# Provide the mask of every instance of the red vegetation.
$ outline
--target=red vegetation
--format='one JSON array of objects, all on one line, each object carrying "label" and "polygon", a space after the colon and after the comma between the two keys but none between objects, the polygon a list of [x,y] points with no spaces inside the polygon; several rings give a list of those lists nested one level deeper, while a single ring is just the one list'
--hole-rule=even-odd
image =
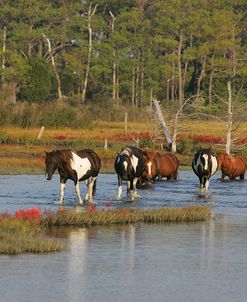
[{"label": "red vegetation", "polygon": [[77,138],[75,136],[67,134],[57,134],[59,135],[55,135],[54,138],[55,139],[60,140],[73,139]]},{"label": "red vegetation", "polygon": [[246,144],[247,142],[247,137],[243,138],[239,138],[234,141],[235,144],[238,145]]},{"label": "red vegetation", "polygon": [[24,209],[16,211],[15,216],[15,218],[24,220],[25,221],[29,221],[29,222],[33,221],[40,220],[42,215],[40,209],[36,208],[33,208],[29,209]]},{"label": "red vegetation", "polygon": [[196,135],[198,136],[193,136],[192,138],[194,142],[201,143],[211,143],[215,144],[224,143],[224,138],[220,137],[218,137],[207,135]]},{"label": "red vegetation", "polygon": [[96,211],[96,207],[95,204],[88,204],[86,207],[87,211],[90,213],[94,213]]}]

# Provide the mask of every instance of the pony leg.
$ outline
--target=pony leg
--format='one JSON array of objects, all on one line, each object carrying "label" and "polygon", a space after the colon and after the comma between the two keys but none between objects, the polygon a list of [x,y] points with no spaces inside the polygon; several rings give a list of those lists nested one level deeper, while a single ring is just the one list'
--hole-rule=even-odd
[{"label": "pony leg", "polygon": [[62,204],[63,204],[64,193],[65,189],[65,183],[64,182],[60,182],[60,199],[59,203]]},{"label": "pony leg", "polygon": [[209,180],[208,178],[205,182],[205,189],[207,192],[209,185]]},{"label": "pony leg", "polygon": [[78,196],[79,204],[82,205],[83,203],[83,201],[81,197],[80,190],[79,181],[77,181],[76,185],[75,183],[75,188],[77,196]]},{"label": "pony leg", "polygon": [[88,188],[88,190],[85,196],[85,199],[83,200],[87,201],[90,200],[88,201],[93,202],[93,187],[95,182],[97,178],[98,177],[92,177],[90,181],[89,181],[87,186]]},{"label": "pony leg", "polygon": [[138,178],[134,178],[133,183],[133,194],[135,198],[139,197],[138,192],[137,194],[136,183],[137,185]]},{"label": "pony leg", "polygon": [[122,195],[122,180],[121,176],[118,175],[118,186],[117,199],[120,200]]}]

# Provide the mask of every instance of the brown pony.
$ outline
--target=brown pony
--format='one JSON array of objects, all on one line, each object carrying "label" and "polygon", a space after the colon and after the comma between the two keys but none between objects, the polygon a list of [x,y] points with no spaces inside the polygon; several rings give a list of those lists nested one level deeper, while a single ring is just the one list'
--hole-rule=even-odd
[{"label": "brown pony", "polygon": [[229,176],[229,180],[234,180],[237,178],[235,177],[240,177],[241,180],[244,179],[245,169],[245,161],[243,157],[241,156],[233,155],[229,155],[226,153],[219,153],[218,155],[217,153],[218,168],[221,169],[222,173],[221,179],[224,180],[225,176]]},{"label": "brown pony", "polygon": [[145,164],[145,168],[142,174],[142,176],[138,179],[138,183],[141,187],[143,184],[147,184],[150,183],[155,180],[158,176],[158,167],[156,157],[155,159],[156,155],[155,152],[143,148],[139,148],[141,151],[142,152]]},{"label": "brown pony", "polygon": [[171,153],[161,154],[158,152],[156,152],[156,158],[158,169],[158,175],[161,180],[163,176],[167,178],[167,180],[177,180],[178,174],[179,161],[178,160],[175,154]]}]

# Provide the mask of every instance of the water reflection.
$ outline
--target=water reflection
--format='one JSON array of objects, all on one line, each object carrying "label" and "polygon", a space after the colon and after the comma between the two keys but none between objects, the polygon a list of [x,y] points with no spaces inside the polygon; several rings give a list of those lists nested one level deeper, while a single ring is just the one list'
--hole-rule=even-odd
[{"label": "water reflection", "polygon": [[[64,240],[68,243],[68,249],[61,253],[41,256],[29,255],[14,257],[0,257],[0,265],[1,269],[0,280],[3,290],[1,296],[1,301],[16,301],[17,297],[19,302],[31,301],[34,296],[37,302],[58,300],[62,302],[69,301],[81,301],[85,302],[98,301],[104,302],[119,301],[169,301],[198,301],[198,297],[203,301],[211,302],[216,301],[228,302],[233,301],[245,301],[247,293],[246,283],[247,255],[247,235],[246,231],[247,215],[228,215],[216,214],[214,218],[205,223],[152,225],[142,224],[105,227],[70,229],[65,232],[57,232],[55,236],[65,236]],[[29,287],[33,291],[26,291]]]}]

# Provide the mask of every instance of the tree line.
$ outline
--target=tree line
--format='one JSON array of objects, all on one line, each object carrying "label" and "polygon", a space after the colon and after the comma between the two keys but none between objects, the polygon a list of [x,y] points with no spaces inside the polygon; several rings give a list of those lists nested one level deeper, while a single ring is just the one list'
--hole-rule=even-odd
[{"label": "tree line", "polygon": [[240,104],[246,103],[247,89],[247,59],[246,55],[247,39],[247,0],[99,0],[95,2],[76,0],[2,0],[0,4],[0,58],[1,62],[0,75],[2,98],[11,102],[19,101],[36,102],[52,101],[63,102],[68,101],[74,104],[97,103],[108,101],[111,106],[128,105],[135,107],[143,107],[149,104],[153,95],[163,102],[169,101],[181,107],[187,98],[195,95],[195,102],[214,113],[222,107],[220,99],[227,97],[227,83],[231,80],[232,92]]}]

